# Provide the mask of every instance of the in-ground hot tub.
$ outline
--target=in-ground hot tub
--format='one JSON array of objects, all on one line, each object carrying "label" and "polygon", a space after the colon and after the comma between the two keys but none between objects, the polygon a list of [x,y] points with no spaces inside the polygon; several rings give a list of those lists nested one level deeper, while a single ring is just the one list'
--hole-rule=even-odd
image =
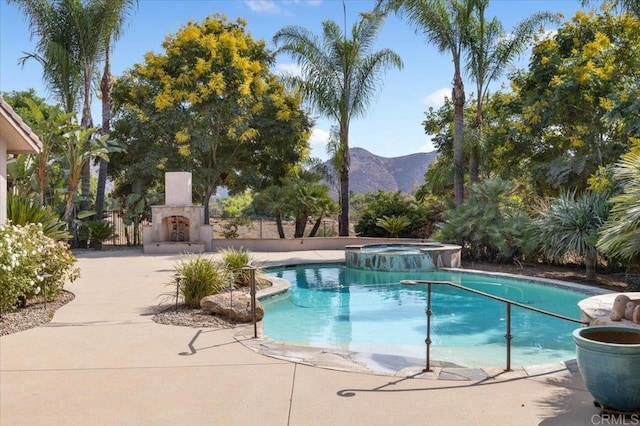
[{"label": "in-ground hot tub", "polygon": [[345,247],[345,265],[350,268],[378,271],[396,271],[400,272],[415,271],[431,271],[443,267],[461,267],[460,246],[454,245],[428,242],[424,243],[381,244],[361,245],[351,245]]}]

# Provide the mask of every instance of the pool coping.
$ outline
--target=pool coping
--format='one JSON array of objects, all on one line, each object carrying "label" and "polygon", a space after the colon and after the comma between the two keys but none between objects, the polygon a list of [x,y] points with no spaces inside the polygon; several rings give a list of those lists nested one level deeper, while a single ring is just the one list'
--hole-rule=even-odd
[{"label": "pool coping", "polygon": [[[464,367],[443,361],[431,360],[431,371],[425,371],[424,360],[416,358],[377,353],[357,352],[325,347],[295,344],[277,341],[265,336],[263,330],[263,321],[258,323],[258,337],[254,338],[252,329],[242,328],[234,335],[235,339],[246,347],[262,355],[273,358],[320,368],[368,374],[441,380],[473,380],[526,378],[552,374],[577,373],[578,369],[576,359],[540,364],[513,367],[507,372],[504,367],[493,366],[483,367]],[[543,282],[554,286],[573,289],[588,290],[594,296],[611,294],[611,291],[565,281],[499,272],[491,272],[459,268],[440,268],[446,270],[472,274],[510,278],[524,281]],[[273,286],[258,291],[255,296],[259,299],[285,293],[290,287],[289,281],[279,278],[269,276]],[[301,263],[286,261],[279,261],[262,264],[266,268],[294,266]],[[303,264],[344,264],[344,262],[317,260]]]},{"label": "pool coping", "polygon": [[395,355],[358,352],[312,346],[299,345],[283,342],[275,341],[262,333],[260,324],[259,338],[254,338],[252,329],[245,327],[239,330],[234,336],[237,341],[257,353],[272,358],[305,365],[333,370],[376,375],[437,380],[479,381],[489,379],[511,379],[533,377],[554,374],[574,373],[578,372],[578,367],[575,359],[558,362],[525,366],[517,366],[508,371],[503,367],[496,366],[482,367],[464,367],[438,361],[431,361],[431,371],[425,371],[424,361],[419,359]]}]

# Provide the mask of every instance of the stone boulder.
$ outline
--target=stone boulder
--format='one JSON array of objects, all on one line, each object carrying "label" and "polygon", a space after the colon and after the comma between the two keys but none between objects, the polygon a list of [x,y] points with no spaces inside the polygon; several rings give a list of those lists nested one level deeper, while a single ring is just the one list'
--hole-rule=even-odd
[{"label": "stone boulder", "polygon": [[[234,322],[252,322],[251,305],[251,296],[238,290],[231,295],[228,293],[223,293],[204,297],[200,302],[201,308],[206,312],[226,318]],[[256,299],[256,320],[261,321],[264,315],[264,310],[260,302]]]}]

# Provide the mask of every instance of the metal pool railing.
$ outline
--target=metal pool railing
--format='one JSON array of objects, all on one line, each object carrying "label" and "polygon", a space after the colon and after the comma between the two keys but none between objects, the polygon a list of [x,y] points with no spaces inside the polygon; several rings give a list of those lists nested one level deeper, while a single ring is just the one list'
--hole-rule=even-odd
[{"label": "metal pool railing", "polygon": [[426,310],[427,322],[427,338],[425,339],[426,347],[426,366],[423,370],[425,373],[431,371],[430,362],[431,328],[431,317],[432,313],[431,306],[431,295],[432,285],[444,285],[452,287],[498,301],[503,302],[506,306],[506,316],[507,316],[505,337],[506,341],[506,366],[505,371],[511,371],[511,309],[512,305],[535,312],[552,317],[585,325],[589,323],[572,318],[526,305],[521,303],[512,301],[507,299],[467,287],[448,281],[412,280],[402,280],[401,285],[427,285],[427,306]]}]

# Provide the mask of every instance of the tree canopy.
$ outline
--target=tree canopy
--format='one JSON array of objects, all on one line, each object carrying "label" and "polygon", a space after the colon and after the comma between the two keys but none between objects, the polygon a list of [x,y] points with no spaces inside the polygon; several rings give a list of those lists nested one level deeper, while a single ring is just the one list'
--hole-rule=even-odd
[{"label": "tree canopy", "polygon": [[151,152],[143,171],[144,176],[155,175],[162,171],[183,170],[192,172],[194,189],[204,205],[207,221],[209,200],[219,186],[225,186],[236,192],[249,187],[263,187],[285,175],[288,167],[308,155],[308,142],[312,121],[300,107],[300,96],[284,90],[282,84],[268,71],[273,59],[263,40],[254,40],[245,30],[246,23],[242,20],[232,21],[221,15],[212,15],[200,23],[190,22],[164,40],[162,53],[146,53],[144,63],[136,65],[119,80],[114,91],[114,98],[119,107],[115,119],[119,137],[143,158]]},{"label": "tree canopy", "polygon": [[638,127],[637,114],[640,74],[640,62],[636,53],[640,47],[640,19],[625,13],[616,15],[606,6],[601,14],[579,12],[562,26],[554,36],[542,38],[535,45],[528,70],[514,74],[513,86],[521,101],[521,121],[515,125],[526,138],[525,143],[530,145],[531,171],[535,178],[549,189],[562,187],[584,189],[588,178],[600,167],[612,163],[629,148],[629,138],[637,135]]}]

